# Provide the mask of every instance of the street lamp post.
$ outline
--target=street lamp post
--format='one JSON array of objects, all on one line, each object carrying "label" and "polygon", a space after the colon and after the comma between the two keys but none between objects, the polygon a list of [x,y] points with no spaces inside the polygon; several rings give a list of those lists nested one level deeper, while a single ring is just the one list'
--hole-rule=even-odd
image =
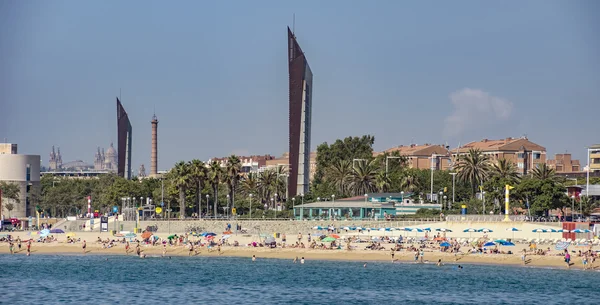
[{"label": "street lamp post", "polygon": [[292,198],[293,208],[293,218],[295,221],[296,216],[295,215],[295,197]]},{"label": "street lamp post", "polygon": [[364,213],[367,213],[368,205],[367,201],[368,199],[368,194],[364,194],[365,202],[365,210],[363,214],[363,219],[364,217]]},{"label": "street lamp post", "polygon": [[403,203],[404,195],[404,191],[401,191],[401,203]]},{"label": "street lamp post", "polygon": [[482,203],[483,207],[482,211],[482,215],[485,215],[485,196],[486,192],[484,191],[482,191]]},{"label": "street lamp post", "polygon": [[[274,199],[272,196],[271,200],[271,204],[274,208]],[[277,213],[276,215],[276,209],[275,212],[275,219],[276,217]]]},{"label": "street lamp post", "polygon": [[206,201],[207,207],[206,217],[208,217],[209,209],[209,196],[208,194],[204,197],[206,197]]},{"label": "street lamp post", "polygon": [[574,201],[575,197],[573,194],[571,197],[572,201],[571,216],[572,220],[570,220],[574,222]]},{"label": "street lamp post", "polygon": [[229,217],[229,210],[230,196],[228,193],[226,196],[227,200],[226,198],[227,202],[226,200],[227,208],[227,210],[226,215],[228,219]]},{"label": "street lamp post", "polygon": [[446,204],[448,212],[451,208],[449,203],[447,199],[447,197],[445,194],[443,197],[445,204],[446,202]]},{"label": "street lamp post", "polygon": [[442,201],[443,192],[441,190],[438,195],[439,195],[438,198],[438,204],[441,204],[442,206],[442,210],[444,207],[444,205]]},{"label": "street lamp post", "polygon": [[250,199],[250,203],[249,216],[250,220],[252,217],[252,200],[253,194],[249,194]]},{"label": "street lamp post", "polygon": [[581,199],[579,195],[578,197],[580,198],[578,198],[580,207],[580,213],[579,215],[581,216],[579,216],[582,221],[583,221],[582,205]]},{"label": "street lamp post", "polygon": [[452,176],[452,204],[456,203],[455,202],[455,177],[457,173],[454,172],[449,174],[453,175]]},{"label": "street lamp post", "polygon": [[332,208],[333,216],[333,220],[335,220],[336,216],[335,218],[336,213],[335,208],[335,195],[333,194],[331,195],[332,199]]}]

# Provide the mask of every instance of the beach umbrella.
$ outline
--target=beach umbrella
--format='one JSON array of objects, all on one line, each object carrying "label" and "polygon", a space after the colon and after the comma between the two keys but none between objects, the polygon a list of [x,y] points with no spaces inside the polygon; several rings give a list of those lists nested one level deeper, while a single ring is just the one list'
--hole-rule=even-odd
[{"label": "beach umbrella", "polygon": [[422,230],[424,231],[431,232],[432,231],[431,228],[423,228]]},{"label": "beach umbrella", "polygon": [[350,227],[346,226],[346,227],[341,228],[344,230],[351,230]]},{"label": "beach umbrella", "polygon": [[532,232],[537,233],[538,233],[538,239],[542,238],[541,237],[541,233],[546,233],[553,232],[548,230],[552,230],[553,229],[538,228],[533,230],[532,231]]},{"label": "beach umbrella", "polygon": [[554,229],[549,228],[551,229],[544,229],[544,232],[547,233],[553,233],[558,231]]},{"label": "beach umbrella", "polygon": [[497,245],[493,242],[487,242],[482,246],[487,247],[494,246]]},{"label": "beach umbrella", "polygon": [[331,242],[336,241],[336,238],[330,236],[325,238],[321,241],[326,242]]},{"label": "beach umbrella", "polygon": [[489,232],[493,232],[493,230],[486,228],[485,228],[478,229],[478,232],[489,233]]},{"label": "beach umbrella", "polygon": [[137,237],[137,235],[133,233],[128,233],[123,237],[131,239]]},{"label": "beach umbrella", "polygon": [[221,239],[224,240],[225,240],[231,237],[233,235],[224,235],[224,237],[223,235]]},{"label": "beach umbrella", "polygon": [[364,230],[364,228],[359,226],[358,226],[353,229],[358,230],[362,230],[360,231]]},{"label": "beach umbrella", "polygon": [[46,229],[45,229],[41,231],[40,232],[39,234],[41,237],[45,237],[50,234],[50,230]]},{"label": "beach umbrella", "polygon": [[204,233],[204,235],[205,237],[210,236],[216,236],[217,234],[210,232],[208,233]]},{"label": "beach umbrella", "polygon": [[50,233],[55,234],[59,234],[66,233],[63,230],[59,229],[54,229],[50,230]]},{"label": "beach umbrella", "polygon": [[66,234],[66,237],[75,237],[76,235],[76,233],[72,232],[70,232]]},{"label": "beach umbrella", "polygon": [[521,231],[520,229],[513,227],[509,228],[507,228],[506,231],[511,231],[512,233],[512,239],[514,239],[514,232]]},{"label": "beach umbrella", "polygon": [[437,228],[436,231],[441,232],[452,232],[452,230],[447,228]]},{"label": "beach umbrella", "polygon": [[269,244],[274,243],[276,242],[275,238],[271,236],[270,236],[265,239],[265,243]]},{"label": "beach umbrella", "polygon": [[340,236],[336,234],[332,234],[330,235],[328,236],[330,237],[334,237],[332,238],[339,239],[340,237]]},{"label": "beach umbrella", "polygon": [[570,231],[566,229],[559,229],[557,230],[556,231],[556,232],[563,233],[569,233]]},{"label": "beach umbrella", "polygon": [[447,247],[451,246],[451,244],[447,242],[444,242],[439,245],[442,247]]},{"label": "beach umbrella", "polygon": [[151,237],[152,236],[152,232],[146,231],[144,233],[143,232],[141,236],[143,239],[147,239]]},{"label": "beach umbrella", "polygon": [[478,232],[478,230],[474,228],[467,228],[462,231],[464,232],[468,232],[470,233],[469,235],[471,238],[471,233],[473,233],[474,232]]},{"label": "beach umbrella", "polygon": [[591,233],[591,231],[587,229],[576,229],[571,231],[573,233]]},{"label": "beach umbrella", "polygon": [[210,240],[214,239],[215,236],[211,235],[207,236],[206,235],[205,240]]}]

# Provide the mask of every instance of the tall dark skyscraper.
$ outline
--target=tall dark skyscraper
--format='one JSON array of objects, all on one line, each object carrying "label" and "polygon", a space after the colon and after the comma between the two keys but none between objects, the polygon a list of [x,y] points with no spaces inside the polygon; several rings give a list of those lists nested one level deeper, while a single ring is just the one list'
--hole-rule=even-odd
[{"label": "tall dark skyscraper", "polygon": [[311,119],[312,97],[312,80],[313,76],[306,58],[298,43],[294,35],[288,26],[288,53],[289,75],[289,167],[288,196],[295,196],[307,193],[309,189],[310,153]]},{"label": "tall dark skyscraper", "polygon": [[118,175],[127,179],[131,179],[132,175],[131,166],[132,134],[132,127],[128,118],[127,112],[125,110],[118,97],[117,98],[117,125],[118,141],[117,145],[118,169]]}]

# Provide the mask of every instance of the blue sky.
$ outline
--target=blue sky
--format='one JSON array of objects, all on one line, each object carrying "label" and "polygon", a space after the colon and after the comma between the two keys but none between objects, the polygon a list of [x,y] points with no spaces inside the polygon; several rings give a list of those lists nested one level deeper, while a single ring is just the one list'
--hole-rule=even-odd
[{"label": "blue sky", "polygon": [[584,160],[586,145],[600,142],[598,119],[600,100],[600,2],[592,1],[379,1],[180,1],[174,2],[140,1],[1,1],[0,11],[0,138],[19,144],[20,153],[41,154],[45,165],[52,145],[60,146],[64,161],[80,159],[91,163],[97,146],[108,147],[116,138],[115,98],[122,89],[122,100],[133,124],[133,169],[144,163],[149,170],[151,121],[154,108],[159,119],[159,169],[169,169],[177,160],[203,159],[232,154],[281,154],[287,150],[288,89],[286,28],[296,13],[296,34],[314,72],[312,146],[352,135],[374,134],[377,151],[401,144],[447,143],[452,147],[474,140],[526,136],[547,148],[549,155],[569,151]]}]

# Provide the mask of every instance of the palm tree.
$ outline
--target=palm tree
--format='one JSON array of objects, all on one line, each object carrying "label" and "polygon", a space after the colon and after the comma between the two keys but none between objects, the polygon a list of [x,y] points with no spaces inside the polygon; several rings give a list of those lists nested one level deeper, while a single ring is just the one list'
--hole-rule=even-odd
[{"label": "palm tree", "polygon": [[196,203],[198,207],[198,212],[200,215],[202,210],[201,205],[201,194],[203,187],[205,181],[207,177],[207,169],[205,164],[201,161],[197,159],[193,159],[189,164],[190,168],[190,175],[191,181],[193,185],[196,189]]},{"label": "palm tree", "polygon": [[180,160],[175,166],[172,170],[174,182],[175,186],[179,192],[180,216],[180,218],[185,218],[185,192],[191,181],[190,176],[190,166],[186,163]]},{"label": "palm tree", "polygon": [[541,180],[553,180],[557,177],[555,175],[555,171],[553,168],[549,167],[544,163],[538,165],[538,167],[534,168],[531,173],[534,178]]},{"label": "palm tree", "polygon": [[518,173],[514,163],[508,160],[504,159],[499,159],[497,163],[493,164],[492,169],[492,175],[508,181],[512,184],[516,183],[521,179]]},{"label": "palm tree", "polygon": [[257,175],[253,173],[251,173],[241,180],[240,187],[241,193],[246,196],[253,194],[253,196],[259,196],[259,180]]},{"label": "palm tree", "polygon": [[383,170],[380,170],[376,175],[375,180],[375,184],[378,191],[379,192],[383,193],[388,191],[390,187],[391,183],[391,180]]},{"label": "palm tree", "polygon": [[351,181],[349,187],[352,192],[355,196],[373,192],[376,190],[375,179],[378,169],[375,162],[371,161],[372,162],[358,162],[356,166],[354,166],[352,174]]},{"label": "palm tree", "polygon": [[214,200],[214,216],[216,217],[218,209],[217,210],[218,200],[218,192],[219,186],[222,181],[223,177],[223,170],[218,162],[211,162],[210,165],[208,173],[208,179],[210,183],[213,190]]},{"label": "palm tree", "polygon": [[470,149],[466,156],[460,156],[456,167],[458,174],[458,178],[464,182],[468,182],[471,184],[473,197],[474,196],[478,185],[482,184],[484,179],[488,178],[490,171],[490,159],[488,155],[484,155],[479,149]]},{"label": "palm tree", "polygon": [[262,199],[263,199],[268,203],[271,196],[273,190],[274,190],[277,178],[275,170],[267,170],[262,172],[258,180],[259,191]]},{"label": "palm tree", "polygon": [[229,191],[229,197],[230,203],[229,201],[227,206],[234,207],[235,201],[234,199],[236,186],[240,178],[239,174],[241,170],[241,162],[239,158],[235,155],[231,155],[227,160],[225,180],[227,184]]},{"label": "palm tree", "polygon": [[402,178],[401,185],[402,190],[413,193],[420,189],[421,185],[421,183],[418,177],[411,175],[407,175]]},{"label": "palm tree", "polygon": [[351,162],[348,160],[339,160],[327,168],[327,176],[336,187],[339,194],[345,196],[348,191],[347,187],[352,176],[353,171]]}]

